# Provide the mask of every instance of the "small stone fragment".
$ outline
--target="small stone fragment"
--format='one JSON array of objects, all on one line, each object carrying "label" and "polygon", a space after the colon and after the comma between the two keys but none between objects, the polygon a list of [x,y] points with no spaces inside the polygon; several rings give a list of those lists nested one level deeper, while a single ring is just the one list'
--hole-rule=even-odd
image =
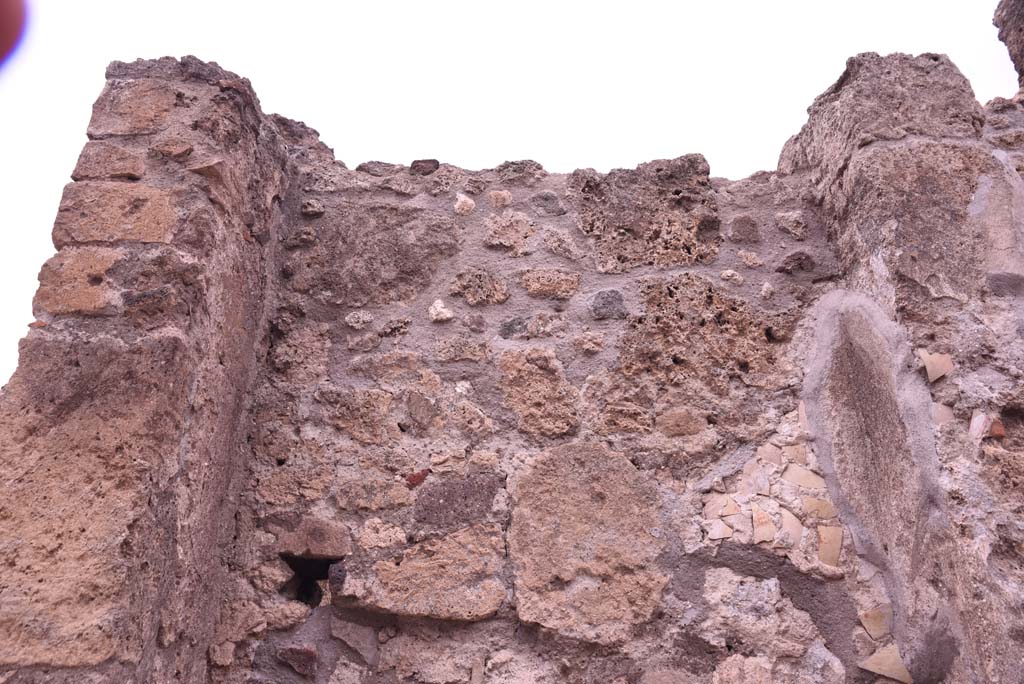
[{"label": "small stone fragment", "polygon": [[765,281],[762,285],[759,293],[762,299],[771,299],[775,293],[775,289],[770,282]]},{"label": "small stone fragment", "polygon": [[799,486],[811,489],[825,489],[825,482],[822,477],[799,465],[795,464],[789,464],[782,475],[783,479]]},{"label": "small stone fragment", "polygon": [[496,190],[489,192],[489,198],[492,205],[496,208],[502,208],[510,205],[512,201],[512,196],[510,192],[506,190]]},{"label": "small stone fragment", "polygon": [[225,641],[211,646],[209,650],[209,658],[211,663],[219,667],[229,667],[234,661],[235,644],[230,641]]},{"label": "small stone fragment", "polygon": [[604,341],[604,334],[597,331],[588,331],[574,337],[573,342],[574,347],[579,351],[586,354],[597,354],[603,349]]},{"label": "small stone fragment", "polygon": [[463,194],[458,193],[453,207],[454,211],[457,215],[464,216],[468,215],[474,211],[476,204],[474,200]]},{"label": "small stone fragment", "polygon": [[729,269],[721,272],[719,277],[724,281],[732,283],[736,285],[742,285],[744,282],[744,277],[734,270]]},{"label": "small stone fragment", "polygon": [[987,435],[989,431],[991,423],[991,419],[985,412],[975,409],[973,412],[969,427],[969,435],[974,439],[981,439]]},{"label": "small stone fragment", "polygon": [[752,459],[744,465],[741,478],[738,485],[738,493],[748,496],[752,496],[758,494],[765,496],[769,495],[769,483],[766,471],[761,466],[756,459]]},{"label": "small stone fragment", "polygon": [[277,652],[277,658],[286,664],[299,674],[309,678],[315,678],[317,673],[318,650],[315,644],[289,644],[279,648]]},{"label": "small stone fragment", "polygon": [[618,290],[601,290],[596,293],[592,299],[590,305],[591,316],[596,320],[623,319],[627,317],[627,312],[622,293]]},{"label": "small stone fragment", "polygon": [[951,354],[938,353],[932,354],[922,348],[918,348],[915,352],[924,365],[929,382],[934,382],[953,371],[955,367]]},{"label": "small stone fragment", "polygon": [[356,167],[356,171],[366,173],[375,177],[382,177],[394,174],[400,170],[401,166],[397,164],[377,161],[368,161],[360,164]]},{"label": "small stone fragment", "polygon": [[454,313],[445,306],[444,302],[440,299],[436,299],[431,305],[428,312],[431,321],[440,323],[449,321],[454,317]]},{"label": "small stone fragment", "polygon": [[500,385],[506,402],[518,418],[518,429],[524,433],[548,437],[574,433],[579,425],[578,409],[579,393],[566,381],[563,367],[551,349],[532,348],[525,350],[510,350],[503,353],[498,364],[502,374]]},{"label": "small stone fragment", "polygon": [[819,541],[818,554],[819,560],[824,563],[838,568],[843,536],[843,527],[829,527],[819,525],[817,528]]},{"label": "small stone fragment", "polygon": [[901,658],[896,644],[891,644],[877,650],[874,654],[858,664],[861,669],[907,684],[912,684],[913,681]]},{"label": "small stone fragment", "polygon": [[344,321],[351,329],[361,330],[374,321],[374,316],[369,312],[362,310],[356,310],[345,316]]},{"label": "small stone fragment", "polygon": [[528,240],[535,232],[533,222],[526,214],[516,211],[507,210],[499,215],[491,215],[486,221],[487,234],[484,241],[485,246],[506,250],[513,256],[518,257],[529,253]]},{"label": "small stone fragment", "polygon": [[365,664],[371,667],[375,667],[379,660],[379,643],[376,629],[370,626],[347,621],[336,617],[332,617],[330,625],[331,636],[341,641],[354,650],[363,660]]},{"label": "small stone fragment", "polygon": [[802,210],[776,213],[775,220],[776,227],[782,232],[789,234],[797,240],[804,240],[806,236],[807,224]]},{"label": "small stone fragment", "polygon": [[687,407],[678,407],[661,412],[656,418],[656,427],[664,435],[670,437],[677,437],[695,435],[706,429],[708,425],[706,415],[698,410]]},{"label": "small stone fragment", "polygon": [[322,216],[326,211],[323,202],[317,199],[307,199],[302,203],[300,211],[303,216],[312,217]]},{"label": "small stone fragment", "polygon": [[574,295],[578,289],[581,281],[581,274],[558,269],[531,269],[521,274],[521,283],[531,297],[559,299],[568,299]]},{"label": "small stone fragment", "polygon": [[509,297],[509,292],[506,283],[486,270],[474,267],[457,275],[449,291],[454,296],[463,297],[470,306],[478,306],[504,303]]},{"label": "small stone fragment", "polygon": [[158,155],[172,159],[178,162],[183,162],[193,153],[193,146],[185,140],[175,139],[167,139],[155,143],[149,150]]},{"label": "small stone fragment", "polygon": [[559,216],[564,215],[567,211],[555,193],[551,191],[541,191],[530,198],[530,203],[538,214],[542,216]]},{"label": "small stone fragment", "polygon": [[861,623],[872,639],[878,640],[890,634],[893,614],[891,603],[883,603],[876,606],[859,614],[859,618]]},{"label": "small stone fragment", "polygon": [[816,264],[813,258],[809,253],[802,251],[796,251],[787,255],[776,269],[776,272],[790,275],[798,271],[809,272],[815,269]]},{"label": "small stone fragment", "polygon": [[748,268],[757,268],[764,265],[764,260],[758,255],[756,253],[744,250],[739,250],[737,254],[744,265]]},{"label": "small stone fragment", "polygon": [[409,168],[410,174],[425,176],[430,175],[437,171],[440,165],[437,159],[424,159],[413,161]]},{"label": "small stone fragment", "polygon": [[740,215],[733,219],[729,224],[728,239],[733,242],[742,244],[759,243],[761,239],[759,228],[755,219],[748,215]]}]

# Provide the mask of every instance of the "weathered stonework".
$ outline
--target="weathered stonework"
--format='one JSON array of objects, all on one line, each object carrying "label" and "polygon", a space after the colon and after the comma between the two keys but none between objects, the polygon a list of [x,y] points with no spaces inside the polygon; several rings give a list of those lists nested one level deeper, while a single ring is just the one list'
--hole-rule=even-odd
[{"label": "weathered stonework", "polygon": [[[552,174],[530,160],[472,172],[433,160],[344,166],[306,125],[263,113],[247,81],[194,57],[112,64],[52,230],[57,253],[45,263],[18,369],[0,397],[0,683],[430,684],[541,683],[671,684],[944,682],[1017,684],[1024,645],[1024,231],[1024,104],[1019,96],[980,105],[959,71],[943,55],[853,56],[838,81],[811,105],[807,125],[784,146],[778,169],[733,182],[716,178],[700,155],[650,162],[630,170]],[[995,18],[1016,64],[1024,64],[1024,2],[1003,0]]]}]

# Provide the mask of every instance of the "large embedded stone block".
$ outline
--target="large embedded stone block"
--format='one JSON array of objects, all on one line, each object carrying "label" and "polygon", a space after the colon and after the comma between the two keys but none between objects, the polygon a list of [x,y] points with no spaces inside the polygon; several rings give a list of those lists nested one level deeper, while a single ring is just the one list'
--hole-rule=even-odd
[{"label": "large embedded stone block", "polygon": [[83,181],[69,184],[65,188],[53,230],[53,241],[58,248],[74,243],[107,242],[170,243],[178,223],[178,218],[172,194],[166,190],[139,184],[129,184],[111,181]]},{"label": "large embedded stone block", "polygon": [[632,628],[652,618],[668,579],[654,563],[664,544],[658,528],[658,500],[655,486],[623,456],[597,443],[577,443],[544,451],[516,480],[512,493],[513,509],[508,548],[515,571],[516,609],[520,619],[545,626],[567,636],[600,643],[616,643],[627,638]]}]

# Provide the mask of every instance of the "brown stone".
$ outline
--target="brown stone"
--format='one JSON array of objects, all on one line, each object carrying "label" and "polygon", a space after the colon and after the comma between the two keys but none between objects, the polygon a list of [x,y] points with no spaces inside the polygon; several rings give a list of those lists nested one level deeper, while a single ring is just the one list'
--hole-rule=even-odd
[{"label": "brown stone", "polygon": [[88,242],[119,242],[168,243],[172,239],[178,220],[171,194],[167,191],[143,185],[106,181],[83,181],[66,185],[53,230],[53,239],[58,248],[68,244]]},{"label": "brown stone", "polygon": [[304,558],[327,559],[343,558],[352,552],[351,534],[349,528],[342,523],[310,517],[304,517],[294,531],[282,531],[278,538],[277,547],[278,553]]},{"label": "brown stone", "polygon": [[365,390],[337,388],[325,385],[317,389],[316,398],[323,405],[330,423],[360,443],[369,444],[380,444],[392,438],[391,426],[386,420],[392,401],[392,395],[385,391],[374,389]]},{"label": "brown stone", "polygon": [[504,280],[495,276],[489,272],[478,268],[473,268],[457,275],[449,290],[450,295],[461,297],[471,306],[478,306],[490,304],[499,304],[505,302],[509,296],[508,288]]},{"label": "brown stone", "polygon": [[413,545],[394,559],[381,560],[366,566],[350,567],[334,604],[342,607],[353,605],[401,615],[427,617],[438,619],[471,621],[484,619],[494,614],[504,602],[507,592],[500,575],[504,561],[504,543],[500,528],[493,525],[476,525],[442,537]]},{"label": "brown stone", "polygon": [[621,455],[593,442],[554,448],[540,455],[518,479],[513,488],[513,513],[508,545],[514,568],[518,616],[522,620],[539,624],[569,636],[602,643],[620,642],[628,636],[631,627],[650,620],[668,579],[653,565],[663,543],[657,536],[657,495],[654,486]]},{"label": "brown stone", "polygon": [[72,176],[74,181],[116,179],[137,180],[142,178],[145,173],[145,160],[141,155],[112,142],[104,141],[90,141],[82,150]]},{"label": "brown stone", "polygon": [[499,367],[502,373],[501,388],[507,404],[517,416],[519,430],[527,434],[550,437],[573,433],[579,425],[577,406],[579,395],[576,389],[566,382],[562,366],[551,349],[533,348],[523,351],[505,351],[499,359]]},{"label": "brown stone", "polygon": [[582,276],[578,273],[556,269],[533,269],[522,273],[521,278],[521,283],[531,297],[558,299],[569,299],[578,291]]},{"label": "brown stone", "polygon": [[499,215],[492,215],[486,220],[485,227],[487,231],[485,238],[485,244],[490,247],[506,250],[510,256],[519,257],[529,253],[528,242],[530,238],[536,231],[532,219],[522,212],[507,210]]},{"label": "brown stone", "polygon": [[112,136],[131,136],[155,133],[166,127],[177,100],[177,91],[168,81],[142,78],[137,80],[109,81],[93,107],[88,133],[90,138],[106,138]]},{"label": "brown stone", "polygon": [[580,230],[594,240],[600,272],[623,272],[642,265],[682,265],[709,260],[717,254],[719,222],[716,205],[710,188],[708,164],[701,155],[688,155],[677,159],[652,161],[631,170],[617,169],[604,175],[588,170],[575,171],[568,179],[568,198],[576,208]]},{"label": "brown stone", "polygon": [[108,271],[125,256],[120,250],[102,247],[70,247],[62,250],[45,263],[39,275],[40,285],[34,300],[34,308],[54,315],[65,314],[110,315],[115,312],[120,299],[117,291],[108,280]]}]

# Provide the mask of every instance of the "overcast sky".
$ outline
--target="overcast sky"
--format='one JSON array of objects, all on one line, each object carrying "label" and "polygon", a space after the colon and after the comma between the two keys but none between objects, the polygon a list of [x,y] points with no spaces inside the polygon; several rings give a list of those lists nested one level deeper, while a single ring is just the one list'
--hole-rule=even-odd
[{"label": "overcast sky", "polygon": [[997,0],[784,0],[573,2],[519,0],[512,2],[421,0],[302,2],[187,0],[38,0],[30,3],[29,31],[17,53],[0,71],[0,189],[8,235],[0,252],[0,382],[6,381],[16,364],[17,340],[26,333],[39,266],[53,253],[50,232],[62,189],[83,146],[91,105],[102,88],[108,61],[192,54],[250,78],[265,110],[307,122],[349,167],[370,159],[404,162],[433,157],[471,169],[492,167],[506,160],[532,158],[558,173],[589,166],[602,171],[696,151],[705,154],[713,175],[735,179],[775,166],[781,146],[805,121],[808,104],[841,74],[847,57],[859,52],[946,52],[969,78],[980,102],[1016,92],[1016,76],[991,20]]}]

